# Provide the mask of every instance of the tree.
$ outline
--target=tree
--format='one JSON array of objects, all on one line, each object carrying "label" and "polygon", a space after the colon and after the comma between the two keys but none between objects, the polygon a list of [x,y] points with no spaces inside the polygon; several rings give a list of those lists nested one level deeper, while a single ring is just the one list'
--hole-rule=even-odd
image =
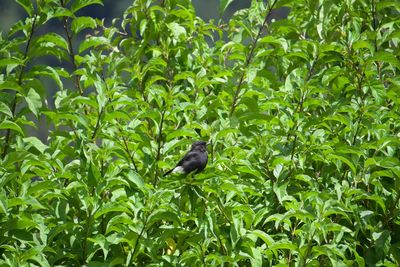
[{"label": "tree", "polygon": [[[237,11],[229,21],[220,20],[205,22],[197,17],[189,0],[135,0],[120,20],[106,21],[79,15],[82,8],[103,2],[99,0],[56,0],[40,1],[18,0],[28,15],[0,38],[0,127],[1,131],[0,198],[0,262],[7,265],[140,265],[205,265],[272,266],[280,264],[315,265],[399,265],[399,210],[400,156],[399,79],[400,4],[395,1],[252,1],[250,8]],[[194,139],[211,140],[210,161],[205,171],[190,178],[177,176],[162,178],[163,171],[171,167]],[[274,19],[274,12],[283,7],[291,9],[286,19]],[[220,17],[232,1],[220,1]],[[35,130],[45,131],[45,136],[35,135]],[[47,30],[50,23],[54,23],[56,30]]]}]

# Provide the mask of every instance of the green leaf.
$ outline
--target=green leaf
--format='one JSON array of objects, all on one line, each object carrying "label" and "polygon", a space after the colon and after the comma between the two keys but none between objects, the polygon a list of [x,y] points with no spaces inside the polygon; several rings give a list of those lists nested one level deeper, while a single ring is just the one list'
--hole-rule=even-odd
[{"label": "green leaf", "polygon": [[39,109],[42,107],[42,103],[40,95],[32,88],[30,88],[25,98],[25,100],[27,103],[29,108],[36,117],[38,117],[39,113]]},{"label": "green leaf", "polygon": [[285,249],[290,250],[296,252],[298,251],[298,248],[295,243],[283,240],[284,241],[280,241],[276,242],[270,246],[269,245],[268,250],[280,250]]},{"label": "green leaf", "polygon": [[8,211],[7,211],[8,209],[6,201],[6,197],[3,195],[1,195],[0,198],[0,213],[2,213],[8,215]]},{"label": "green leaf", "polygon": [[19,125],[14,122],[7,120],[6,120],[0,123],[0,129],[9,129],[19,132],[23,137],[24,135],[24,133],[22,129]]},{"label": "green leaf", "polygon": [[104,37],[100,36],[100,37],[93,36],[86,39],[80,44],[79,49],[79,53],[81,53],[87,49],[97,47],[101,45],[109,45],[109,41]]},{"label": "green leaf", "polygon": [[34,147],[41,153],[43,154],[44,152],[48,147],[48,146],[44,144],[36,137],[27,137],[23,139],[23,141],[30,144]]},{"label": "green leaf", "polygon": [[[47,12],[47,19],[63,17],[73,17],[73,13],[69,10],[66,8],[59,6],[54,6],[50,7],[49,6],[46,6],[45,5],[45,10],[43,10]],[[49,7],[49,10],[46,9],[48,7]]]},{"label": "green leaf", "polygon": [[109,202],[104,204],[95,212],[94,217],[96,219],[103,215],[111,212],[124,213],[130,214],[130,210],[124,205],[124,203],[113,202]]},{"label": "green leaf", "polygon": [[23,7],[30,17],[32,17],[34,13],[34,8],[32,2],[29,0],[16,0],[17,3]]},{"label": "green leaf", "polygon": [[147,21],[148,23],[147,19],[142,19],[140,23],[140,28],[139,26],[140,30],[140,34],[142,37],[145,33],[145,32],[147,25]]},{"label": "green leaf", "polygon": [[222,140],[230,136],[234,136],[234,134],[237,134],[241,132],[237,129],[233,129],[229,128],[230,129],[224,129],[218,132],[215,137],[215,141]]},{"label": "green leaf", "polygon": [[277,178],[279,178],[281,174],[283,169],[283,165],[281,164],[277,164],[274,169],[273,172],[274,176]]},{"label": "green leaf", "polygon": [[224,13],[226,9],[234,0],[220,0],[219,13],[219,15],[221,18]]},{"label": "green leaf", "polygon": [[306,183],[311,187],[313,186],[313,181],[311,177],[307,175],[303,174],[299,174],[295,176],[295,179],[302,181]]},{"label": "green leaf", "polygon": [[394,66],[398,69],[400,70],[400,62],[393,53],[386,52],[382,51],[383,52],[377,52],[374,56],[369,59],[369,62],[373,62],[376,61],[388,63]]},{"label": "green leaf", "polygon": [[374,51],[374,47],[373,44],[364,40],[360,40],[355,42],[354,42],[353,46],[354,50],[358,50],[364,48],[368,49],[371,53],[372,52]]},{"label": "green leaf", "polygon": [[23,65],[23,61],[21,59],[15,58],[3,58],[1,59],[0,60],[0,68],[5,67],[7,67],[7,69],[10,73],[15,67],[22,65]]},{"label": "green leaf", "polygon": [[32,73],[36,75],[35,76],[43,75],[51,77],[57,84],[62,91],[63,88],[63,84],[61,80],[59,72],[62,72],[62,70],[57,70],[50,66],[36,66],[36,67],[32,69]]},{"label": "green leaf", "polygon": [[[57,184],[55,182],[51,181],[42,181],[38,182],[32,183],[27,192],[28,195],[39,194],[45,194],[52,191],[56,188],[57,188]],[[58,197],[60,197],[59,195]]]},{"label": "green leaf", "polygon": [[381,10],[389,7],[389,8],[393,9],[393,8],[400,12],[400,3],[396,0],[383,0],[378,2],[377,1],[376,7],[378,11],[382,11]]},{"label": "green leaf", "polygon": [[249,234],[252,235],[256,236],[256,237],[261,239],[268,247],[272,245],[275,241],[274,240],[271,236],[260,230],[254,230]]},{"label": "green leaf", "polygon": [[103,5],[103,1],[101,0],[74,0],[74,1],[71,7],[71,11],[74,13],[83,8],[87,6],[96,4]]},{"label": "green leaf", "polygon": [[13,117],[13,115],[10,109],[4,102],[0,102],[0,112],[4,113],[5,114],[11,118]]},{"label": "green leaf", "polygon": [[49,48],[56,46],[61,48],[65,50],[66,51],[68,51],[68,44],[66,40],[60,35],[56,33],[48,33],[41,36],[36,40],[35,45],[39,45],[47,47],[51,47]]},{"label": "green leaf", "polygon": [[133,171],[131,171],[127,174],[126,178],[136,186],[136,188],[145,193],[148,192],[148,189],[145,183],[144,182],[143,178],[137,173]]},{"label": "green leaf", "polygon": [[349,166],[352,171],[354,174],[358,172],[356,172],[356,168],[355,166],[350,160],[343,156],[334,154],[329,154],[327,158],[330,160],[334,159],[339,160],[339,161],[344,163]]},{"label": "green leaf", "polygon": [[176,82],[180,80],[184,80],[193,79],[195,78],[195,74],[192,72],[187,71],[179,73],[174,76],[174,82]]},{"label": "green leaf", "polygon": [[87,28],[93,29],[96,28],[97,25],[96,20],[90,17],[85,17],[81,16],[83,17],[76,17],[72,22],[71,27],[74,34],[76,34],[83,30]]},{"label": "green leaf", "polygon": [[96,187],[100,181],[101,177],[100,171],[98,168],[98,166],[93,163],[90,163],[89,170],[88,168],[87,185],[90,187]]},{"label": "green leaf", "polygon": [[198,136],[196,132],[192,129],[179,129],[177,130],[176,130],[169,132],[166,138],[167,142],[168,141],[172,140],[178,137],[192,137],[194,138]]},{"label": "green leaf", "polygon": [[148,225],[149,227],[153,225],[154,223],[162,221],[171,222],[178,224],[180,223],[180,221],[178,217],[175,213],[161,209],[158,209],[150,215],[148,221]]},{"label": "green leaf", "polygon": [[170,30],[174,38],[178,40],[180,37],[185,38],[186,36],[186,31],[184,27],[175,22],[170,22],[172,23],[168,23],[167,26]]},{"label": "green leaf", "polygon": [[8,203],[7,203],[9,208],[16,206],[28,206],[28,205],[32,206],[33,209],[45,209],[45,207],[35,198],[28,196],[24,197],[16,197],[8,199]]},{"label": "green leaf", "polygon": [[387,230],[385,230],[381,232],[376,232],[372,233],[372,237],[375,242],[376,248],[375,246],[375,250],[380,257],[382,257],[388,253],[391,245],[391,235],[389,231]]},{"label": "green leaf", "polygon": [[145,86],[146,90],[147,89],[152,85],[158,81],[163,81],[167,80],[166,78],[160,75],[153,75],[146,81]]},{"label": "green leaf", "polygon": [[261,250],[260,248],[256,247],[250,247],[252,256],[250,259],[251,265],[254,266],[262,266],[263,261],[262,258],[263,258],[260,250]]},{"label": "green leaf", "polygon": [[13,90],[19,92],[23,91],[22,90],[22,87],[18,84],[16,82],[10,81],[0,81],[0,90],[8,89],[9,90]]}]

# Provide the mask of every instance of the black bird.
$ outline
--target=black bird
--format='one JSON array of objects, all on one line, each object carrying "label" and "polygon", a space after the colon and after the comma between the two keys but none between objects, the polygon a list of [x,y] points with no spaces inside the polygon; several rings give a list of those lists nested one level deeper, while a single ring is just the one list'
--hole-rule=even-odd
[{"label": "black bird", "polygon": [[185,174],[187,174],[193,171],[197,173],[201,171],[206,167],[208,160],[208,156],[206,147],[207,143],[204,141],[197,141],[192,144],[191,149],[178,163],[175,168],[171,169],[163,175],[165,176],[171,173],[175,173],[182,172]]}]

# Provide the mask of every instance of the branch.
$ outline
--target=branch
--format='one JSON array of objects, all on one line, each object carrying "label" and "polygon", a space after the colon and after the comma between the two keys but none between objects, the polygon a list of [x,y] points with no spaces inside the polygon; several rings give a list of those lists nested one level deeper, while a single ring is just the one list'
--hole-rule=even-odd
[{"label": "branch", "polygon": [[[105,110],[107,106],[111,101],[111,100],[110,96],[107,102],[104,106],[100,111],[98,116],[94,130],[91,138],[93,139],[95,138],[100,127],[100,123],[101,119],[103,116]],[[107,88],[107,85],[106,86]]]},{"label": "branch", "polygon": [[[34,33],[37,16],[38,16],[36,12],[33,18],[32,26],[30,30],[29,35],[25,49],[23,59],[24,65],[21,66],[17,84],[20,86],[22,85],[23,75],[24,74],[26,69],[26,65],[27,65],[25,61],[27,58],[28,53],[30,46]],[[10,139],[11,137],[11,129],[7,129],[6,131],[5,140],[4,151],[3,149],[2,158],[4,159],[8,151]],[[17,102],[17,93],[15,93],[11,109],[13,119],[14,119],[16,110]]]},{"label": "branch", "polygon": [[126,137],[122,134],[122,130],[121,130],[119,125],[119,130],[120,130],[123,141],[124,146],[123,147],[123,148],[128,155],[130,160],[131,160],[132,163],[136,172],[138,172],[138,169],[136,165],[133,157],[129,149],[129,147],[127,143]]},{"label": "branch", "polygon": [[[68,17],[64,16],[63,19],[63,27],[67,37],[68,45],[68,53],[70,57],[71,63],[73,68],[73,72],[75,72],[77,70],[77,66],[75,62],[75,55],[72,44],[72,35],[69,29]],[[76,87],[78,90],[81,96],[83,96],[83,91],[80,85],[80,78],[78,75],[74,74],[73,74],[75,82]],[[61,5],[64,9],[65,8],[65,4],[64,0],[61,0]]]},{"label": "branch", "polygon": [[[127,153],[132,164],[136,172],[138,172],[138,169],[133,157],[129,149],[129,148],[125,135],[123,134],[123,130],[119,122],[117,125],[118,130],[121,134],[123,141],[123,145],[122,147],[126,153]],[[94,139],[100,126],[100,121],[108,104],[112,102],[112,100],[110,96],[109,95],[108,100],[108,101],[102,109],[98,117],[94,131],[92,135],[92,139]],[[104,84],[105,84],[106,90],[108,92],[109,92],[109,88],[105,79],[104,73],[102,73],[101,77]],[[111,108],[114,112],[114,108],[112,105]]]},{"label": "branch", "polygon": [[166,109],[164,105],[164,108],[161,114],[161,120],[159,128],[159,131],[157,139],[158,146],[157,147],[157,152],[155,160],[155,164],[154,183],[154,187],[157,183],[157,179],[158,175],[159,168],[158,170],[157,164],[160,158],[161,154],[162,142],[163,126]]},{"label": "branch", "polygon": [[[372,26],[374,31],[376,32],[379,26],[378,24],[378,20],[376,12],[376,4],[374,0],[372,0],[371,3],[371,10]],[[375,52],[379,51],[378,50],[377,38],[377,34],[375,34],[374,43]]]},{"label": "branch", "polygon": [[152,207],[148,216],[147,216],[144,222],[143,227],[136,240],[133,252],[132,251],[132,256],[131,260],[133,260],[135,253],[136,255],[138,244],[139,244],[139,240],[143,235],[149,221],[149,219],[152,214],[154,210],[154,206],[153,209]]},{"label": "branch", "polygon": [[276,0],[272,3],[273,4],[269,6],[268,11],[262,24],[259,29],[256,37],[253,41],[251,45],[250,53],[248,54],[243,71],[240,77],[239,82],[236,88],[231,107],[229,114],[230,118],[234,112],[236,108],[237,102],[239,98],[239,94],[244,81],[245,73],[247,68],[250,64],[253,58],[253,55],[258,41],[261,36],[262,33],[267,25],[268,19],[272,12],[273,8],[278,1]]},{"label": "branch", "polygon": [[[298,113],[302,113],[303,112],[303,108],[304,102],[306,98],[308,92],[307,91],[307,85],[314,71],[315,66],[318,59],[318,55],[313,61],[309,71],[305,80],[305,89],[303,93],[302,93],[296,108],[295,111],[295,113],[298,109]],[[295,150],[297,144],[298,136],[297,134],[294,134],[295,136],[293,143],[291,154],[291,161],[293,161]],[[293,127],[289,133],[287,139],[288,139],[288,141],[291,136],[291,131],[293,131],[297,130],[298,124],[297,126],[297,121],[293,126]]]},{"label": "branch", "polygon": [[301,266],[307,266],[306,262],[308,257],[309,257],[310,253],[312,249],[312,242],[314,238],[315,233],[313,233],[309,239],[307,243],[307,245],[306,252],[302,260],[301,261],[300,267]]}]

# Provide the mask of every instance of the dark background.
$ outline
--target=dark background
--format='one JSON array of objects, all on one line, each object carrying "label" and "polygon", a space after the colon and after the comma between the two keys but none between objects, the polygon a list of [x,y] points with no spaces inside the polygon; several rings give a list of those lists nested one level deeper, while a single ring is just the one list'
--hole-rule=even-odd
[{"label": "dark background", "polygon": [[[123,12],[136,0],[104,0],[102,5],[91,5],[80,10],[77,15],[80,16],[88,16],[101,19],[105,17],[105,25],[110,25],[113,18],[123,18]],[[21,19],[23,20],[27,15],[24,9],[14,0],[0,0],[0,34],[6,36],[10,28]],[[197,15],[206,21],[219,18],[219,0],[192,0]],[[31,135],[38,136],[45,144],[49,133],[47,124],[43,118],[38,119],[33,116],[28,119],[34,120],[39,129],[27,129]],[[235,11],[250,6],[251,0],[235,0],[227,9],[223,17],[224,21],[228,21]],[[44,79],[43,82],[47,85],[48,107],[54,108],[54,101],[53,97],[58,88],[52,79]],[[62,35],[64,34],[61,21],[54,20],[41,27],[40,32],[56,32]],[[53,57],[49,56],[38,59],[30,64],[48,64],[52,66],[57,66],[60,62]],[[66,83],[63,85],[67,87],[74,85]],[[67,70],[72,66],[64,65]],[[84,37],[80,36],[78,39]]]},{"label": "dark background", "polygon": [[[89,16],[102,19],[105,18],[105,25],[110,25],[113,18],[123,18],[123,12],[136,0],[104,0],[102,5],[93,5],[86,7],[79,11],[77,15],[82,16]],[[10,28],[20,20],[27,16],[25,10],[14,0],[0,0],[0,34],[6,36]],[[206,21],[213,19],[219,19],[219,0],[192,0],[197,15]],[[229,6],[224,13],[223,20],[228,21],[237,10],[249,7],[252,0],[234,0]],[[39,129],[35,130],[30,129],[30,134],[38,137],[45,142],[48,134],[48,127],[43,119],[35,123],[40,125]],[[56,32],[62,35],[64,34],[61,22],[54,20],[41,27],[40,31],[45,32]],[[54,108],[54,101],[53,97],[57,89],[56,84],[50,78],[42,82],[47,84],[46,88],[50,88],[47,94],[48,107]],[[54,58],[49,56],[48,58],[41,58],[31,64],[48,64],[52,66],[56,66],[60,63]],[[278,19],[286,16],[288,12],[287,8],[276,10],[275,9],[270,18]],[[67,70],[72,66],[64,65]],[[65,86],[72,86],[72,84],[65,84]],[[31,120],[36,120],[33,116]]]},{"label": "dark background", "polygon": [[[104,5],[89,6],[83,9],[84,15],[100,18],[106,18],[106,22],[118,17],[122,18],[123,13],[127,7],[135,0],[103,0]],[[20,19],[27,15],[24,10],[15,0],[0,0],[0,31],[7,32],[10,27]],[[193,0],[192,2],[195,8],[197,15],[206,21],[214,18],[218,18],[219,0]],[[228,8],[224,17],[226,19],[230,17],[236,10],[248,7],[250,6],[251,0],[235,0]]]}]

